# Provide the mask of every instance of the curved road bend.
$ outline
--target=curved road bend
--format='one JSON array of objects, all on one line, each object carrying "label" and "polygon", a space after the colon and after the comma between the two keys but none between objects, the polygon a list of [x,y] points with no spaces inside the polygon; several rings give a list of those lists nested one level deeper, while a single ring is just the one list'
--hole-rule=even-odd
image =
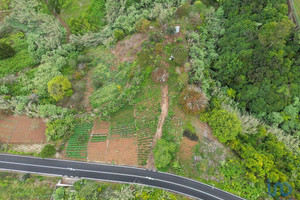
[{"label": "curved road bend", "polygon": [[49,159],[44,159],[40,158],[5,154],[0,154],[0,170],[11,171],[16,171],[57,176],[66,176],[97,180],[103,180],[124,183],[130,183],[146,185],[152,187],[156,187],[189,196],[197,199],[210,200],[243,200],[243,198],[237,196],[205,184],[179,176],[166,173],[150,171],[145,169],[125,166],[109,165],[87,162],[82,162],[65,160]]}]

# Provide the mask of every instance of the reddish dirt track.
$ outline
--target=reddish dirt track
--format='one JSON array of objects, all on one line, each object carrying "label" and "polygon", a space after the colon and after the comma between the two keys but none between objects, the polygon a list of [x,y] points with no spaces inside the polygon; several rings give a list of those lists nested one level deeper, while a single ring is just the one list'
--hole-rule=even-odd
[{"label": "reddish dirt track", "polygon": [[122,138],[118,138],[110,139],[110,140],[103,142],[93,142],[95,143],[90,142],[88,148],[88,160],[92,161],[108,163],[115,162],[113,163],[124,165],[138,165],[138,143],[136,138]]},{"label": "reddish dirt track", "polygon": [[26,144],[39,143],[43,143],[46,141],[45,132],[46,128],[45,124],[42,119],[35,119],[29,118],[25,116],[11,116],[1,115],[0,113],[0,141],[3,142],[11,144]]}]

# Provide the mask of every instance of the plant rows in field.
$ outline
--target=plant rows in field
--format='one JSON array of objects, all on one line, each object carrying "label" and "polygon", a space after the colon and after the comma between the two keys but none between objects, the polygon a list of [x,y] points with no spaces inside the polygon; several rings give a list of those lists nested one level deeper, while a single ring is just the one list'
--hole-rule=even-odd
[{"label": "plant rows in field", "polygon": [[86,159],[87,155],[87,147],[90,135],[91,130],[93,126],[93,124],[88,124],[90,123],[86,124],[77,124],[74,129],[74,133],[71,137],[68,142],[66,153],[67,153],[67,157],[72,158],[82,159]]},{"label": "plant rows in field", "polygon": [[161,94],[160,87],[156,86],[153,86],[148,88],[144,93],[138,100],[135,106],[136,125],[138,145],[138,165],[145,165],[147,161],[149,153],[150,153],[153,140],[156,131],[158,120],[160,113],[160,108]]},{"label": "plant rows in field", "polygon": [[93,134],[90,140],[90,142],[93,142],[91,143],[96,142],[102,142],[107,140],[107,135],[105,134],[106,135],[102,134]]},{"label": "plant rows in field", "polygon": [[135,119],[133,113],[133,108],[131,107],[127,107],[127,108],[122,110],[112,117],[109,131],[109,135],[112,136],[116,136],[125,137],[127,138],[134,137],[136,132],[135,121]]}]

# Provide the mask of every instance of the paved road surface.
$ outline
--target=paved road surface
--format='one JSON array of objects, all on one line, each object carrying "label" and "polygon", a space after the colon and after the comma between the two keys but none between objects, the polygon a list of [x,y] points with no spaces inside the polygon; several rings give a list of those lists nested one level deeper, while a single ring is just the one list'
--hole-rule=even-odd
[{"label": "paved road surface", "polygon": [[166,173],[150,171],[145,169],[125,166],[111,165],[100,164],[88,162],[81,162],[65,160],[49,159],[5,154],[0,154],[0,170],[11,171],[17,171],[38,174],[42,174],[56,176],[62,176],[75,177],[87,179],[111,181],[122,183],[131,183],[140,184],[163,189],[189,196],[197,199],[212,200],[242,200],[243,198],[234,195],[205,184],[193,180],[178,176]]}]

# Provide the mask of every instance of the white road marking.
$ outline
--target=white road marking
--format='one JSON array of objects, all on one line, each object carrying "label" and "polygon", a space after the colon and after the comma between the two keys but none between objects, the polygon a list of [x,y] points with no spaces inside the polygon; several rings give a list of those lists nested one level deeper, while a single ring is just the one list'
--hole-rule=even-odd
[{"label": "white road marking", "polygon": [[[89,170],[79,169],[75,169],[78,171],[89,172],[96,173],[101,174],[99,173],[106,174],[110,174],[122,176],[135,177],[137,177],[143,179],[148,177],[146,177],[136,175],[124,174],[120,173],[108,172],[97,171]],[[15,162],[0,161],[0,163],[4,163],[17,165],[32,166],[46,168],[51,168],[55,169],[68,170],[69,168],[58,167],[50,166],[37,165],[31,164],[27,164]],[[158,181],[167,183],[183,187],[199,192],[200,192],[207,195],[215,198],[221,200],[225,200],[223,199],[218,197],[200,190],[183,185],[167,181],[159,179],[154,179]],[[35,173],[34,171],[31,173]],[[154,180],[153,177],[152,179]]]}]

